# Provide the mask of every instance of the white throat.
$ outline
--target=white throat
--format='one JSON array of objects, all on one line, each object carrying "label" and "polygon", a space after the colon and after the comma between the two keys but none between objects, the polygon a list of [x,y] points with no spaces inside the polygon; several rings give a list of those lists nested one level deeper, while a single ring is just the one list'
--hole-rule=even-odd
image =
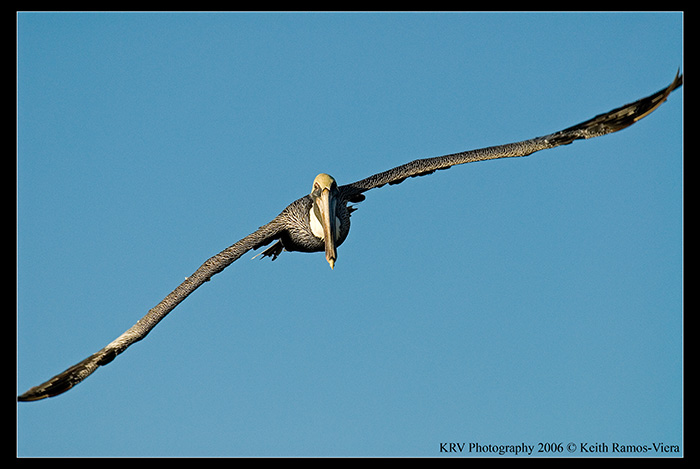
[{"label": "white throat", "polygon": [[[324,239],[324,235],[323,226],[320,220],[316,216],[312,207],[309,214],[310,223],[310,227],[313,235],[320,239]],[[340,220],[336,215],[336,226],[340,227]],[[339,230],[336,230],[336,242],[339,237]]]}]

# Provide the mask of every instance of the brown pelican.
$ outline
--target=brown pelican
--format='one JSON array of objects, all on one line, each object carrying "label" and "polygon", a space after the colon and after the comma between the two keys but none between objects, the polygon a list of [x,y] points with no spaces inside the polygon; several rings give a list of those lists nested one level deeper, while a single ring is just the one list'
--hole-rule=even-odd
[{"label": "brown pelican", "polygon": [[339,186],[330,175],[322,173],[315,177],[310,194],[293,202],[271,221],[206,261],[190,276],[134,325],[104,348],[42,384],[32,388],[18,397],[18,401],[33,401],[61,394],[82,381],[100,366],[108,363],[134,343],[142,339],[171,311],[197,288],[249,251],[274,243],[260,254],[264,257],[277,258],[283,250],[306,252],[323,252],[332,270],[337,259],[337,249],[347,237],[350,227],[350,215],[356,208],[347,204],[360,202],[365,199],[364,192],[389,184],[398,184],[410,177],[426,175],[455,165],[498,158],[526,156],[538,151],[572,143],[574,140],[591,138],[618,131],[633,124],[653,111],[665,101],[671,92],[682,85],[682,75],[678,74],[669,86],[647,97],[595,117],[582,123],[548,135],[518,142],[431,158],[419,159],[350,184]]}]

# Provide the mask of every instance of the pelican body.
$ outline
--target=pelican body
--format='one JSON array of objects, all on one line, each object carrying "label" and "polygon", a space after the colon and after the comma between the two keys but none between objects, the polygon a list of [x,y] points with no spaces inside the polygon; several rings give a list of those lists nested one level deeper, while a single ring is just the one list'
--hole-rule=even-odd
[{"label": "pelican body", "polygon": [[342,196],[333,177],[322,172],[314,180],[311,193],[297,200],[291,204],[276,218],[270,223],[275,223],[279,226],[278,241],[269,248],[262,252],[263,257],[271,257],[274,261],[283,250],[305,252],[314,252],[325,251],[327,261],[333,270],[337,254],[337,249],[347,237],[350,227],[350,213],[356,209],[347,205],[348,202],[359,202],[365,198],[361,195],[350,199]]},{"label": "pelican body", "polygon": [[190,276],[134,325],[101,350],[44,383],[34,387],[18,397],[18,401],[33,401],[61,394],[79,383],[99,367],[108,363],[132,344],[142,339],[171,311],[197,288],[249,251],[273,244],[261,253],[263,257],[277,258],[283,250],[305,252],[325,252],[326,259],[333,270],[337,257],[337,249],[347,238],[350,228],[350,215],[356,209],[348,204],[363,201],[368,190],[390,184],[398,184],[410,177],[422,176],[460,164],[500,158],[526,156],[538,151],[572,143],[575,140],[592,138],[621,130],[635,123],[655,110],[667,99],[671,92],[682,85],[682,75],[678,74],[669,86],[651,95],[555,133],[523,141],[431,158],[419,159],[350,184],[339,186],[331,176],[321,173],[314,180],[310,194],[295,200],[271,221],[206,261]]}]

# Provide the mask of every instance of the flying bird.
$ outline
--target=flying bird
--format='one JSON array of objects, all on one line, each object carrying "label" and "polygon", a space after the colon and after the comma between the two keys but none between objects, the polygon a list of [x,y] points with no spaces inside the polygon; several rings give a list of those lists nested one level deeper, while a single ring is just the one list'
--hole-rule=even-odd
[{"label": "flying bird", "polygon": [[19,396],[18,401],[35,401],[63,393],[82,381],[99,367],[107,364],[134,343],[141,340],[169,313],[195,290],[249,251],[271,245],[259,254],[274,260],[284,251],[323,252],[332,270],[338,257],[337,249],[349,235],[351,213],[357,208],[349,204],[364,201],[366,191],[389,184],[398,184],[410,177],[422,176],[460,164],[500,158],[526,156],[538,151],[572,143],[575,140],[597,137],[624,129],[651,113],[665,101],[671,92],[682,85],[682,75],[678,73],[669,86],[649,96],[599,115],[589,120],[557,132],[523,141],[430,158],[419,159],[346,185],[339,185],[329,174],[321,173],[314,179],[311,192],[293,202],[271,221],[209,259],[134,325],[102,349],[70,368]]}]

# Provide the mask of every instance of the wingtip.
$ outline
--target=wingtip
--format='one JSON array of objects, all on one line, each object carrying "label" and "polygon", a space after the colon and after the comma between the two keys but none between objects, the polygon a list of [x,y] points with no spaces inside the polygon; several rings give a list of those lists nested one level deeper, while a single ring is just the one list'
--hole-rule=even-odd
[{"label": "wingtip", "polygon": [[680,68],[678,68],[676,74],[676,75],[673,81],[669,87],[671,92],[672,91],[681,86],[682,86],[683,82],[683,74],[680,73]]},{"label": "wingtip", "polygon": [[17,399],[18,402],[29,402],[41,400],[50,396],[43,394],[33,394],[30,390],[21,395],[18,396]]},{"label": "wingtip", "polygon": [[30,388],[29,390],[17,397],[17,402],[32,402],[59,395],[71,389],[76,383],[71,382],[61,379],[55,379],[55,378],[41,385]]}]

